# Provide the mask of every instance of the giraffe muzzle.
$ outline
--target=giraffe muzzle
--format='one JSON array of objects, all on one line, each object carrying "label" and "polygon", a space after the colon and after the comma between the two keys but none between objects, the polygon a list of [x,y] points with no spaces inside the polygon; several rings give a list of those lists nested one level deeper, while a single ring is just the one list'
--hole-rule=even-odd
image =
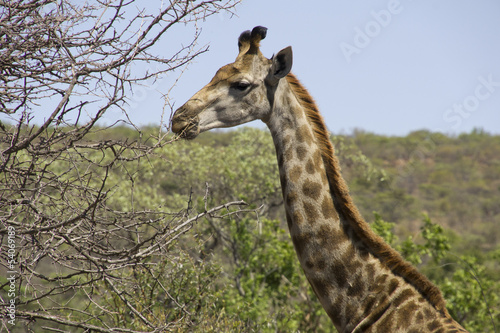
[{"label": "giraffe muzzle", "polygon": [[197,116],[191,117],[186,117],[182,112],[178,112],[182,110],[181,109],[178,109],[173,116],[171,124],[171,128],[172,132],[178,135],[182,138],[187,139],[194,139],[200,133],[198,123],[199,121]]}]

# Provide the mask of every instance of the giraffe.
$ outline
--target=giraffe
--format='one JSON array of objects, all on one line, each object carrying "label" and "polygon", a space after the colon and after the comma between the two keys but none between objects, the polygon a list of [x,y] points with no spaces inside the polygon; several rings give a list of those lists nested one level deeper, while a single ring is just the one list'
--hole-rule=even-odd
[{"label": "giraffe", "polygon": [[234,63],[221,67],[211,81],[174,113],[171,125],[172,131],[187,139],[193,139],[200,133],[214,128],[231,127],[258,119],[262,120],[270,130],[275,147],[289,232],[302,268],[311,286],[329,317],[339,332],[466,332],[448,313],[440,290],[373,232],[358,211],[349,194],[348,188],[340,173],[340,168],[324,122],[313,99],[291,71],[293,57],[291,46],[284,48],[269,60],[260,52],[260,41],[266,37],[267,29],[259,26],[241,34],[238,40],[239,53]]}]

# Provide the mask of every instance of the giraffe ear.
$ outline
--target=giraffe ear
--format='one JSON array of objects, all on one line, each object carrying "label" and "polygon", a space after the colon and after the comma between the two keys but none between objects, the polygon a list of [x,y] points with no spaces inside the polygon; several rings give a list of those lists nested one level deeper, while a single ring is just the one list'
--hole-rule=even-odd
[{"label": "giraffe ear", "polygon": [[286,76],[290,71],[292,67],[293,59],[292,49],[290,45],[280,51],[272,58],[271,73],[271,78],[277,82],[280,79]]}]

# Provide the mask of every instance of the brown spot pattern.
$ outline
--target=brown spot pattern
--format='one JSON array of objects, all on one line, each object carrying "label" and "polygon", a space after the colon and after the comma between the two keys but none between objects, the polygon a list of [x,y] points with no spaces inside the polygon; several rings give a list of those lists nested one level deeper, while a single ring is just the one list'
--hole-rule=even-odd
[{"label": "brown spot pattern", "polygon": [[439,327],[439,322],[436,320],[435,320],[431,322],[427,325],[427,327],[429,331],[433,331]]},{"label": "brown spot pattern", "polygon": [[296,138],[298,142],[303,143],[305,142],[308,146],[309,145],[312,143],[313,139],[310,131],[308,125],[302,125],[296,132]]},{"label": "brown spot pattern", "polygon": [[286,195],[286,203],[289,207],[298,200],[298,196],[296,192],[297,191],[291,191],[287,194]]},{"label": "brown spot pattern", "polygon": [[317,221],[319,217],[319,215],[318,211],[314,205],[308,202],[304,201],[302,202],[304,211],[307,221],[311,224],[315,224]]},{"label": "brown spot pattern", "polygon": [[318,199],[321,193],[322,187],[322,185],[311,181],[306,181],[303,185],[303,186],[302,190],[304,195],[313,199],[316,200]]},{"label": "brown spot pattern", "polygon": [[322,158],[320,150],[318,148],[313,154],[313,159],[317,169],[319,167],[323,161]]},{"label": "brown spot pattern", "polygon": [[337,229],[332,226],[327,224],[322,224],[316,234],[316,238],[318,245],[328,253],[332,253],[337,250],[339,246],[343,244],[344,242],[348,241],[346,237]]},{"label": "brown spot pattern", "polygon": [[301,258],[303,254],[304,250],[305,247],[310,243],[313,238],[313,234],[309,232],[302,232],[304,233],[300,233],[291,235],[292,241],[295,247],[298,256]]},{"label": "brown spot pattern", "polygon": [[293,151],[294,151],[293,147],[289,147],[285,150],[284,155],[284,159],[285,163],[287,161],[291,161],[293,158]]},{"label": "brown spot pattern", "polygon": [[395,278],[393,278],[389,283],[388,289],[387,292],[389,295],[393,294],[395,290],[396,290],[399,285],[399,281]]},{"label": "brown spot pattern", "polygon": [[372,285],[374,281],[375,275],[375,268],[373,264],[369,264],[365,266],[366,275],[366,279],[367,285]]},{"label": "brown spot pattern", "polygon": [[294,182],[295,183],[299,180],[302,173],[302,168],[299,166],[295,166],[289,171],[289,175],[290,181]]},{"label": "brown spot pattern", "polygon": [[354,280],[354,282],[351,282],[351,286],[350,287],[348,290],[347,295],[351,297],[358,295],[362,295],[361,294],[363,290],[363,283],[361,275],[358,274]]},{"label": "brown spot pattern", "polygon": [[310,174],[314,174],[316,171],[316,167],[312,158],[309,158],[309,159],[306,164],[306,171]]},{"label": "brown spot pattern", "polygon": [[303,161],[307,155],[307,148],[301,145],[299,146],[297,146],[296,149],[297,156],[300,161]]},{"label": "brown spot pattern", "polygon": [[345,288],[347,284],[348,280],[347,272],[344,266],[341,262],[333,262],[329,268],[332,276],[338,287],[339,288]]},{"label": "brown spot pattern", "polygon": [[406,301],[410,299],[415,295],[413,290],[408,288],[409,289],[406,289],[402,292],[393,300],[392,305],[397,308]]},{"label": "brown spot pattern", "polygon": [[303,224],[304,223],[304,219],[301,213],[297,211],[296,210],[293,214],[293,223],[294,223],[299,226]]},{"label": "brown spot pattern", "polygon": [[337,220],[338,220],[338,215],[334,207],[332,198],[328,195],[323,198],[323,199],[321,207],[324,218],[327,219],[333,218]]}]

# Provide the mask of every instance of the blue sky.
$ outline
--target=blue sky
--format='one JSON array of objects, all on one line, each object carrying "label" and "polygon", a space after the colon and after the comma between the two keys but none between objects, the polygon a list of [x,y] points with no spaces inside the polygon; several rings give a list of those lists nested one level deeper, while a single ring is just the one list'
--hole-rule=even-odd
[{"label": "blue sky", "polygon": [[335,133],[349,133],[355,128],[382,134],[403,135],[415,130],[425,129],[447,133],[467,132],[476,127],[500,135],[500,19],[500,2],[495,0],[467,1],[463,0],[377,1],[276,1],[246,0],[236,8],[237,17],[219,15],[202,24],[202,42],[210,43],[210,52],[199,57],[181,79],[171,95],[178,107],[208,81],[219,67],[234,60],[237,53],[237,38],[241,32],[259,24],[269,29],[261,48],[264,55],[269,56],[290,44],[294,52],[294,72],[316,100],[330,130]]},{"label": "blue sky", "polygon": [[[236,16],[225,13],[213,16],[197,25],[203,29],[199,45],[210,44],[209,51],[196,59],[188,68],[169,94],[170,102],[178,107],[210,80],[218,68],[233,61],[237,54],[237,38],[242,31],[261,25],[269,29],[260,49],[268,57],[290,44],[294,50],[294,64],[292,69],[316,100],[330,130],[334,133],[349,133],[355,128],[386,135],[404,135],[414,130],[425,129],[447,133],[467,132],[476,127],[495,134],[500,134],[500,19],[500,2],[496,0],[468,1],[464,0],[416,1],[404,0],[364,1],[244,0],[236,9]],[[157,91],[167,92],[174,77],[163,79],[150,87],[130,94],[132,102],[127,111],[132,121],[139,125],[160,123],[164,102]],[[172,40],[188,41],[194,30],[188,26],[176,29],[176,36],[171,39],[168,35],[160,41],[160,48],[172,48]],[[109,113],[107,117],[111,121],[117,114]]]}]

